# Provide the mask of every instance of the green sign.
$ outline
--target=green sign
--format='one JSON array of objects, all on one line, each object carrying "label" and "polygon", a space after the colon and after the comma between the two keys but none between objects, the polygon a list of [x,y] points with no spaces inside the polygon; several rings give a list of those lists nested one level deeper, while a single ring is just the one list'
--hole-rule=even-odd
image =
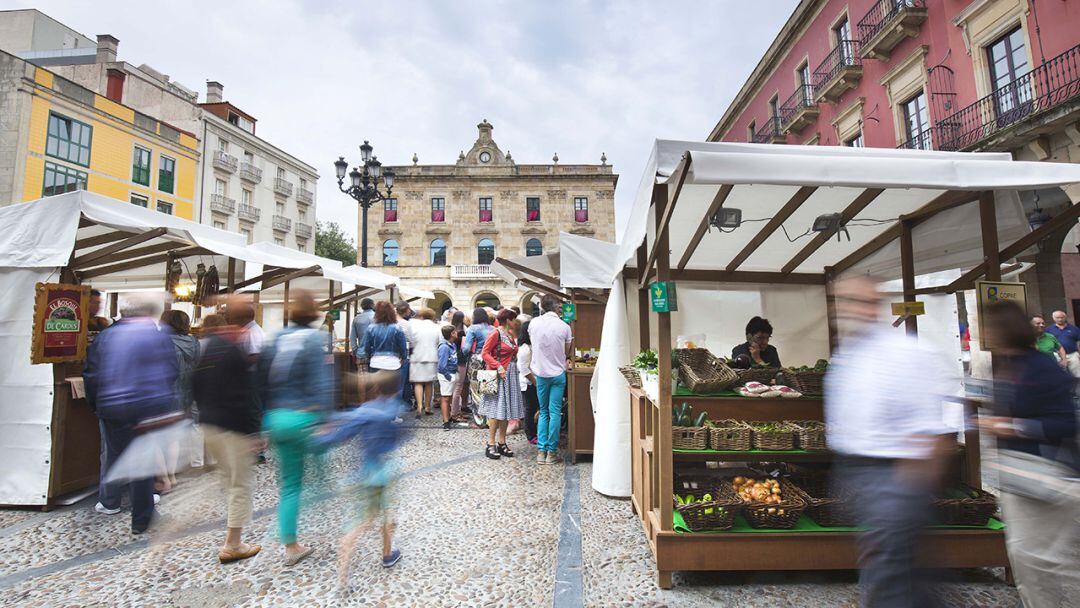
[{"label": "green sign", "polygon": [[570,323],[576,319],[576,305],[572,302],[567,301],[562,303],[561,310],[561,317],[564,322]]},{"label": "green sign", "polygon": [[333,309],[328,312],[328,316],[336,321],[340,320],[341,316],[341,309]]},{"label": "green sign", "polygon": [[676,284],[667,280],[662,282],[654,282],[649,285],[651,308],[653,312],[662,313],[668,313],[678,311]]}]

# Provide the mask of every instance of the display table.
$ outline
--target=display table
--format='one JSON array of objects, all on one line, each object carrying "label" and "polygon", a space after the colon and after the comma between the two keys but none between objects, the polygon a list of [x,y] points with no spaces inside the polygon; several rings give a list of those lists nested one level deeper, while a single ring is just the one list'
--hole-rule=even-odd
[{"label": "display table", "polygon": [[579,456],[585,455],[591,456],[593,452],[594,424],[590,386],[593,375],[594,367],[577,366],[568,370],[567,374],[568,414],[567,428],[568,438],[568,452],[572,463],[576,463]]},{"label": "display table", "polygon": [[[663,442],[655,434],[661,428],[660,416],[671,416],[671,412],[661,412],[640,389],[630,389],[632,470],[632,507],[641,522],[656,561],[658,586],[670,589],[673,571],[821,570],[857,568],[856,531],[851,528],[823,528],[810,522],[793,530],[750,530],[737,527],[730,531],[708,532],[681,532],[677,530],[677,513],[664,523],[661,512],[670,512],[675,471],[709,461],[730,462],[829,462],[833,456],[828,451],[778,451],[660,450],[660,445],[670,446],[670,438]],[[939,568],[1008,567],[1003,530],[993,521],[985,528],[959,527],[935,527],[926,531],[922,565]],[[823,420],[822,400],[814,398],[786,399],[758,399],[732,397],[673,396],[673,403],[690,402],[696,412],[707,411],[710,419],[732,418],[750,421]]]}]

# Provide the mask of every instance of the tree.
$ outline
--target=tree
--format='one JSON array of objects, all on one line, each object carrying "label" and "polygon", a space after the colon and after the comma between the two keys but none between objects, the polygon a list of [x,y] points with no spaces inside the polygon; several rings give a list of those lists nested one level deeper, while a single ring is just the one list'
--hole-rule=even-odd
[{"label": "tree", "polygon": [[319,256],[340,261],[346,266],[357,264],[358,253],[354,241],[346,236],[336,222],[316,222],[315,254]]}]

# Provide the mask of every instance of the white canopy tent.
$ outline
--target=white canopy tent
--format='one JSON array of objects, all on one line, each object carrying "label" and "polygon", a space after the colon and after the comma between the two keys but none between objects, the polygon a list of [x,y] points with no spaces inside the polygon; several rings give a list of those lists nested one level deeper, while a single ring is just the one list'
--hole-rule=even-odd
[{"label": "white canopy tent", "polygon": [[[65,384],[55,384],[53,365],[30,365],[35,283],[79,280],[103,291],[165,290],[166,264],[179,259],[184,267],[184,281],[194,282],[192,259],[223,270],[220,289],[249,287],[270,294],[290,283],[313,290],[325,305],[348,291],[367,290],[374,294],[396,288],[397,277],[354,266],[343,268],[339,262],[265,243],[246,245],[246,237],[84,191],[80,191],[0,208],[0,222],[7,228],[0,235],[0,290],[6,296],[0,300],[0,360],[0,459],[7,463],[0,475],[0,504],[43,504],[54,495],[54,391],[71,389]],[[334,283],[342,284],[335,295],[329,292]]]},{"label": "white canopy tent", "polygon": [[[964,289],[983,273],[997,279],[1001,263],[1027,252],[1045,234],[1075,222],[1080,210],[1075,204],[1034,233],[1030,232],[1017,191],[1080,183],[1080,165],[1013,161],[1008,154],[977,154],[928,151],[691,142],[657,140],[619,242],[619,252],[606,274],[612,280],[598,369],[597,430],[592,487],[607,495],[626,496],[631,492],[627,395],[617,367],[628,362],[632,347],[657,343],[662,365],[674,335],[705,334],[705,346],[720,354],[743,340],[742,327],[753,314],[772,317],[785,362],[799,365],[827,355],[834,324],[827,313],[827,282],[846,272],[872,273],[886,279],[903,278],[904,298]],[[640,289],[657,278],[678,283],[679,312],[662,317],[659,327],[648,325],[648,298]],[[916,287],[915,276],[950,269],[964,271],[944,287]],[[742,224],[721,230],[709,223],[720,208],[741,210]],[[825,214],[838,214],[843,230],[811,231],[814,220]]]}]

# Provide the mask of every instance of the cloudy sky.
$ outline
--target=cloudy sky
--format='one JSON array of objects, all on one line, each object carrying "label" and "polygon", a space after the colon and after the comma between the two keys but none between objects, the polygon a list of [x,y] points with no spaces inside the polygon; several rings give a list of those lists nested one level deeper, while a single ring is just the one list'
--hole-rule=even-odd
[{"label": "cloudy sky", "polygon": [[407,164],[415,152],[423,163],[450,163],[476,139],[475,125],[484,117],[495,125],[494,139],[520,163],[547,163],[556,151],[562,163],[597,163],[604,152],[620,177],[615,204],[620,211],[630,204],[654,138],[705,138],[796,4],[796,0],[618,1],[392,2],[245,0],[179,2],[39,0],[20,4],[38,9],[88,36],[109,32],[120,40],[119,58],[134,64],[148,64],[203,95],[208,78],[225,85],[225,98],[258,118],[257,134],[319,169],[318,219],[336,221],[355,235],[356,205],[337,190],[332,163],[340,154],[355,162],[361,140],[369,139],[383,164]]}]

